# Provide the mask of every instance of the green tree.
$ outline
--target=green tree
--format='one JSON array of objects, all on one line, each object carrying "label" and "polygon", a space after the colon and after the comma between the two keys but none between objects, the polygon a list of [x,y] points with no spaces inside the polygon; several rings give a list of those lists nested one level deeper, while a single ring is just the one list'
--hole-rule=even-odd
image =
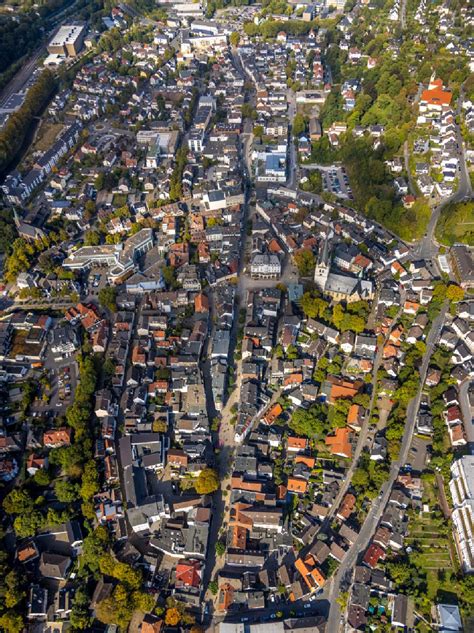
[{"label": "green tree", "polygon": [[289,427],[297,434],[311,438],[321,436],[326,428],[327,411],[327,407],[319,403],[315,403],[307,409],[297,408],[294,412],[289,423]]},{"label": "green tree", "polygon": [[329,306],[329,303],[322,298],[317,292],[313,291],[309,291],[304,293],[301,299],[301,307],[303,311],[307,317],[315,319],[319,318],[323,318],[325,313]]},{"label": "green tree", "polygon": [[6,575],[5,580],[6,589],[4,597],[5,605],[8,609],[16,607],[26,596],[26,593],[24,589],[22,580],[16,571],[13,570]]},{"label": "green tree", "polygon": [[230,34],[229,39],[230,45],[237,48],[240,42],[240,34],[237,32],[235,31]]},{"label": "green tree", "polygon": [[102,307],[114,312],[117,310],[116,300],[117,294],[117,288],[114,286],[105,286],[99,290],[98,297],[99,302]]},{"label": "green tree", "polygon": [[306,128],[306,120],[305,118],[302,114],[298,113],[294,116],[293,123],[293,133],[295,137],[299,136],[305,132]]},{"label": "green tree", "polygon": [[60,502],[65,503],[72,503],[78,499],[79,490],[79,486],[67,479],[57,479],[54,486],[56,496]]},{"label": "green tree", "polygon": [[4,633],[17,633],[23,630],[24,626],[24,620],[22,616],[11,610],[4,613],[0,616],[0,628],[6,632]]},{"label": "green tree", "polygon": [[75,590],[74,599],[70,616],[71,625],[72,625],[74,629],[83,630],[88,630],[92,623],[92,619],[89,608],[90,602],[90,597],[87,592],[87,590],[84,586],[80,586]]},{"label": "green tree", "polygon": [[87,246],[95,246],[100,244],[100,235],[98,231],[94,230],[90,230],[85,233],[84,238],[84,244]]},{"label": "green tree", "polygon": [[361,468],[357,468],[354,472],[352,478],[352,484],[356,487],[364,489],[368,487],[369,481],[369,477],[368,473],[365,469]]},{"label": "green tree", "polygon": [[32,511],[34,507],[34,502],[31,496],[26,490],[13,488],[6,496],[3,502],[3,507],[6,513],[11,515],[14,514],[26,514]]},{"label": "green tree", "polygon": [[241,108],[242,116],[244,118],[249,118],[255,120],[257,117],[257,113],[250,103],[244,103]]},{"label": "green tree", "polygon": [[215,548],[216,553],[218,556],[222,556],[225,552],[226,551],[226,547],[224,543],[221,541],[217,541]]}]

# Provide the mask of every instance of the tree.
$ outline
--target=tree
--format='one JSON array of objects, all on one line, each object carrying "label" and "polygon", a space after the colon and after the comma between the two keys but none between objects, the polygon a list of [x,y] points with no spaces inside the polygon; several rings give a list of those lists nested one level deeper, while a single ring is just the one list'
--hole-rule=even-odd
[{"label": "tree", "polygon": [[79,486],[67,479],[58,479],[55,483],[54,487],[56,496],[58,500],[62,503],[72,503],[78,499],[79,490]]},{"label": "tree", "polygon": [[301,183],[302,190],[318,194],[323,191],[323,184],[321,172],[318,170],[312,170],[308,175],[306,180]]},{"label": "tree", "polygon": [[326,413],[327,407],[319,403],[315,403],[307,409],[299,408],[295,410],[289,423],[289,426],[296,434],[312,438],[319,436],[322,434],[326,426]]},{"label": "tree", "polygon": [[100,566],[100,562],[103,556],[106,552],[110,541],[107,529],[103,526],[98,526],[95,530],[85,537],[82,549],[82,554],[79,560],[81,568],[86,567],[96,576]]},{"label": "tree", "polygon": [[33,536],[37,530],[44,526],[45,522],[43,515],[38,510],[34,510],[26,514],[17,516],[14,521],[14,527],[15,531],[19,537],[26,537]]},{"label": "tree", "polygon": [[92,459],[85,464],[80,490],[80,495],[84,502],[92,499],[95,494],[99,491],[99,480],[98,476],[97,467],[95,461]]},{"label": "tree", "polygon": [[231,33],[229,37],[229,41],[232,47],[238,47],[238,46],[240,42],[240,34],[237,32],[235,31]]},{"label": "tree", "polygon": [[314,254],[311,250],[305,249],[300,249],[294,256],[295,263],[298,269],[299,275],[302,277],[308,277],[313,275],[316,263],[316,259]]},{"label": "tree", "polygon": [[17,633],[23,630],[24,621],[22,616],[17,613],[13,611],[8,611],[0,616],[0,628],[7,633]]},{"label": "tree", "polygon": [[464,298],[464,291],[461,287],[456,284],[451,284],[447,287],[446,294],[446,298],[454,303],[461,302]]},{"label": "tree", "polygon": [[79,586],[75,591],[71,614],[70,617],[71,624],[74,629],[83,630],[89,629],[92,622],[89,606],[90,602],[90,598],[85,587]]},{"label": "tree", "polygon": [[217,595],[218,591],[218,584],[217,580],[212,580],[214,581],[210,581],[208,587],[210,591],[213,595]]},{"label": "tree", "polygon": [[218,556],[222,556],[225,552],[226,551],[226,547],[224,543],[222,541],[218,541],[216,544],[215,549],[216,553]]},{"label": "tree", "polygon": [[167,609],[165,616],[165,624],[168,626],[177,626],[179,623],[181,619],[181,615],[177,608],[174,607],[172,608]]},{"label": "tree", "polygon": [[195,488],[197,493],[203,495],[207,494],[211,494],[218,489],[220,484],[218,474],[216,470],[212,468],[204,468],[201,472],[197,478],[195,482]]},{"label": "tree", "polygon": [[254,120],[257,118],[257,113],[250,103],[244,103],[241,108],[242,116],[244,118],[250,118]]},{"label": "tree", "polygon": [[33,499],[25,489],[14,489],[10,491],[3,501],[3,508],[7,514],[26,514],[33,510],[34,504]]},{"label": "tree", "polygon": [[164,266],[162,269],[162,276],[168,288],[175,289],[178,285],[176,278],[176,269],[172,266]]},{"label": "tree", "polygon": [[22,586],[22,582],[17,572],[13,570],[6,575],[5,580],[6,589],[4,598],[5,600],[5,606],[8,608],[13,608],[21,602],[25,598],[26,594]]},{"label": "tree", "polygon": [[352,478],[352,483],[355,487],[366,488],[369,483],[369,476],[366,470],[362,468],[357,468],[354,472]]},{"label": "tree", "polygon": [[332,318],[333,323],[335,328],[339,330],[341,329],[341,327],[344,317],[344,310],[341,304],[336,304],[333,309]]},{"label": "tree", "polygon": [[293,132],[294,136],[299,136],[305,132],[306,128],[306,122],[305,118],[302,114],[298,113],[294,116],[293,123]]},{"label": "tree", "polygon": [[98,231],[92,230],[85,232],[84,239],[84,244],[87,246],[92,246],[99,245],[100,243],[100,235]]},{"label": "tree", "polygon": [[117,290],[115,286],[105,286],[101,288],[98,294],[98,299],[101,306],[113,312],[117,310],[116,300],[117,294]]},{"label": "tree", "polygon": [[315,319],[319,318],[323,318],[325,313],[329,306],[329,303],[322,298],[317,292],[313,291],[309,292],[305,292],[301,299],[301,307],[303,311],[307,317]]}]

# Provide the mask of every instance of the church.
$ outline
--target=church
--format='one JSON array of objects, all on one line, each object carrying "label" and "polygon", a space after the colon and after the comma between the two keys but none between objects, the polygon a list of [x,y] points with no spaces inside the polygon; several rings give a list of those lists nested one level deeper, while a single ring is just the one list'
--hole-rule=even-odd
[{"label": "church", "polygon": [[330,242],[332,235],[332,231],[324,240],[321,246],[317,263],[315,268],[314,281],[317,287],[324,295],[328,296],[337,302],[341,302],[352,303],[361,300],[369,300],[373,299],[374,293],[374,287],[372,282],[361,278],[343,273],[331,272],[331,255]]}]

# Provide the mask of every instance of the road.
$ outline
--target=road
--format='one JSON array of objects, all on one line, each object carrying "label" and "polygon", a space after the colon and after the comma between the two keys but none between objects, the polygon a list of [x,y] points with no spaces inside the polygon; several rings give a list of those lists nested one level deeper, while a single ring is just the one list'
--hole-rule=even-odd
[{"label": "road", "polygon": [[[235,448],[234,427],[231,422],[233,415],[232,407],[239,401],[242,371],[241,366],[241,361],[236,361],[235,366],[235,383],[234,388],[221,412],[221,419],[218,434],[216,438],[219,448],[218,466],[221,483],[220,491],[214,495],[213,506],[214,517],[212,522],[210,543],[215,543],[221,533],[226,534],[227,527],[229,520],[230,504],[225,501],[229,492]],[[249,216],[251,191],[249,178],[251,165],[250,149],[253,136],[251,132],[251,122],[244,121],[241,137],[241,151],[240,160],[243,176],[245,200],[241,222],[240,256],[239,260],[238,281],[236,287],[233,324],[231,329],[229,357],[233,356],[237,338],[240,311],[243,307],[247,292],[247,278],[244,273],[245,263],[245,257],[251,241],[251,237],[247,235],[247,223]],[[207,561],[205,577],[203,581],[204,586],[214,579],[224,564],[224,557],[218,557],[213,550]],[[245,78],[245,73],[236,50],[232,48],[232,55],[235,66],[240,74]],[[209,602],[210,610],[209,617],[213,618],[214,610],[214,605],[211,600],[216,598],[207,589],[206,598]],[[214,305],[211,291],[210,296],[210,318],[213,323]],[[209,336],[207,349],[210,350],[211,335]],[[245,98],[250,98],[248,92]]]},{"label": "road", "polygon": [[326,629],[332,633],[338,630],[340,619],[340,610],[336,600],[341,591],[341,587],[352,574],[352,569],[356,562],[358,557],[366,548],[376,529],[390,496],[392,488],[398,476],[400,470],[406,463],[413,436],[423,388],[429,363],[443,326],[448,308],[447,302],[442,308],[440,313],[434,320],[426,342],[426,349],[420,370],[420,384],[416,395],[407,407],[405,431],[401,443],[399,456],[397,461],[392,463],[389,478],[382,487],[380,496],[373,502],[356,541],[349,550],[334,576],[329,595],[330,611]]},{"label": "road", "polygon": [[287,187],[293,189],[296,187],[298,178],[298,167],[295,143],[293,132],[293,121],[297,111],[296,104],[296,95],[293,90],[288,89],[287,93],[288,107],[288,117],[289,121],[288,132],[288,172]]},{"label": "road", "polygon": [[405,170],[407,174],[410,193],[415,196],[417,195],[417,188],[414,182],[412,174],[410,169],[409,162],[409,152],[408,141],[405,141],[404,146],[404,164]]},{"label": "road", "polygon": [[407,0],[401,0],[400,8],[399,13],[400,21],[400,25],[402,30],[405,30],[406,26],[406,8]]}]

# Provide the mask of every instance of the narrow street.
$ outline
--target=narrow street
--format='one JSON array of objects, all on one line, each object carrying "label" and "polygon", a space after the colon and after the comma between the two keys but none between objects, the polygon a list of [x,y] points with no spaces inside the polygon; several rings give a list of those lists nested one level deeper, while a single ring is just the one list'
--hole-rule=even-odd
[{"label": "narrow street", "polygon": [[[214,434],[217,441],[218,454],[218,467],[221,484],[220,490],[214,495],[213,506],[213,517],[209,542],[215,544],[219,539],[219,534],[225,535],[229,520],[230,506],[228,499],[230,495],[230,481],[235,448],[234,427],[231,421],[233,416],[232,407],[239,402],[241,379],[241,360],[236,360],[234,367],[235,371],[234,375],[235,379],[234,387],[220,414],[220,423],[218,432]],[[230,336],[229,363],[235,356],[235,350],[240,323],[239,318],[247,293],[246,276],[244,272],[246,255],[251,238],[247,234],[247,222],[251,214],[250,207],[250,201],[252,192],[250,182],[250,159],[249,150],[253,136],[248,127],[250,122],[244,120],[241,136],[241,151],[240,160],[244,177],[245,200],[241,222],[241,234],[239,267],[234,302],[234,317]],[[215,548],[209,551],[205,575],[204,588],[208,585],[211,580],[215,579],[224,562],[224,556],[216,556]],[[231,50],[235,66],[243,77],[246,77],[236,50]],[[208,340],[207,349],[209,353],[213,328],[214,304],[211,296],[210,301],[211,330]],[[214,611],[213,601],[216,597],[207,589],[205,599],[211,601],[210,618]],[[209,384],[210,374],[206,380]],[[248,91],[245,98],[249,98]],[[209,385],[207,392],[211,391]]]}]

